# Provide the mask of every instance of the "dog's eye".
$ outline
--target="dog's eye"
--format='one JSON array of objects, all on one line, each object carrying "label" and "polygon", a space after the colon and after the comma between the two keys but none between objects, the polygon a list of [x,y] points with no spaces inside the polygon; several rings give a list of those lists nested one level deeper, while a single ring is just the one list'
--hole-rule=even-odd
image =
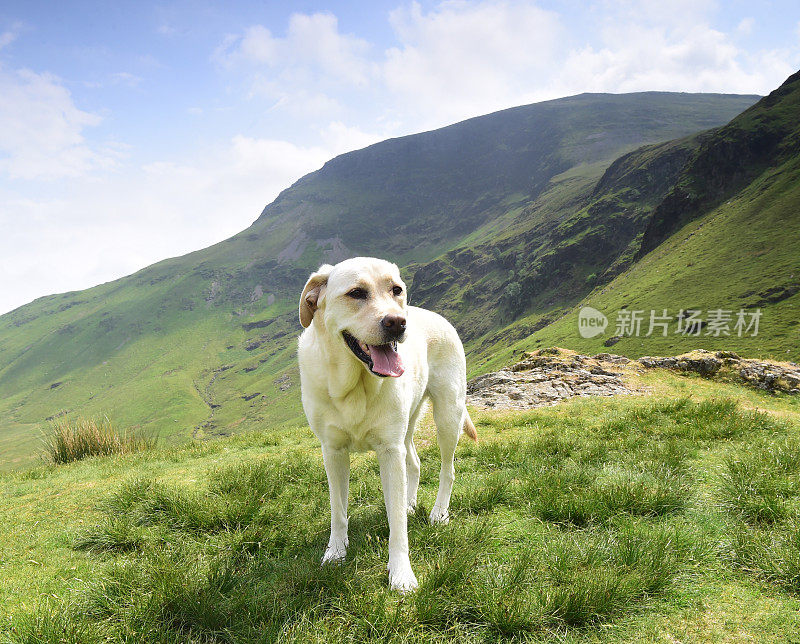
[{"label": "dog's eye", "polygon": [[395,285],[392,290],[394,296],[398,296],[402,295],[403,291],[402,287]]},{"label": "dog's eye", "polygon": [[356,299],[366,299],[368,295],[366,290],[362,288],[355,288],[347,292],[347,296]]}]

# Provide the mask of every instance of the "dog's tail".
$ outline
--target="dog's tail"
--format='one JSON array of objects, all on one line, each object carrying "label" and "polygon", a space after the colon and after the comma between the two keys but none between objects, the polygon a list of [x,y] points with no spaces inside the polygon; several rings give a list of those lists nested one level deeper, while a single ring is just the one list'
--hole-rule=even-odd
[{"label": "dog's tail", "polygon": [[465,412],[465,418],[463,428],[464,433],[471,439],[476,442],[478,441],[477,431],[470,417],[468,412]]}]

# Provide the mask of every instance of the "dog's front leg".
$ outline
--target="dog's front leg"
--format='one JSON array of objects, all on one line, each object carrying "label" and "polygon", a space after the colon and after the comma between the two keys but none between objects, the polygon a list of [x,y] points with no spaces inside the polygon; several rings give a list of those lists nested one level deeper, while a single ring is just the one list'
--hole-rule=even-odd
[{"label": "dog's front leg", "polygon": [[322,560],[322,564],[342,561],[345,557],[348,544],[348,519],[347,515],[349,486],[350,457],[347,449],[338,449],[322,444],[324,464],[329,486],[331,514],[331,530],[329,542]]},{"label": "dog's front leg", "polygon": [[418,584],[410,564],[407,528],[407,511],[406,446],[382,446],[376,450],[380,468],[380,473],[390,529],[388,566],[390,587],[401,592],[407,592],[416,589]]}]

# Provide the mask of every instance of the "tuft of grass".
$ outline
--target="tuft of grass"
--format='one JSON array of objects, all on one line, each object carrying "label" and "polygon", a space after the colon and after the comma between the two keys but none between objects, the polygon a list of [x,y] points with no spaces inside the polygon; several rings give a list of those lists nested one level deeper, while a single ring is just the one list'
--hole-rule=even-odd
[{"label": "tuft of grass", "polygon": [[650,467],[645,464],[634,466],[627,464],[611,464],[600,469],[571,464],[563,468],[545,468],[534,474],[523,490],[532,514],[544,520],[559,524],[569,523],[578,526],[583,526],[593,522],[603,522],[621,514],[655,517],[679,511],[684,508],[691,491],[689,480],[678,472],[660,463]]},{"label": "tuft of grass", "polygon": [[56,464],[64,464],[80,460],[90,456],[103,456],[136,452],[154,447],[156,442],[155,438],[131,431],[120,431],[106,418],[98,419],[91,418],[63,419],[54,422],[43,439],[45,458]]},{"label": "tuft of grass", "polygon": [[741,568],[767,581],[775,584],[791,592],[800,593],[800,521],[797,517],[771,530],[765,530],[742,525],[733,537],[732,549],[733,559]]},{"label": "tuft of grass", "polygon": [[455,502],[461,510],[469,513],[476,514],[492,512],[497,506],[513,504],[518,497],[513,488],[513,480],[508,471],[495,472],[484,478],[479,479],[479,483],[468,487],[465,493],[459,493]]},{"label": "tuft of grass", "polygon": [[93,632],[89,624],[84,620],[74,615],[71,610],[63,606],[56,606],[54,600],[47,600],[42,603],[37,611],[23,616],[10,625],[9,630],[0,633],[0,644],[91,644],[98,643],[102,640]]},{"label": "tuft of grass", "polygon": [[768,437],[745,449],[741,448],[729,455],[719,481],[717,493],[722,507],[736,522],[729,555],[732,561],[742,569],[762,579],[775,584],[791,592],[800,593],[800,486],[797,481],[800,476],[800,442],[795,438],[780,438]]},{"label": "tuft of grass", "polygon": [[797,501],[800,494],[797,477],[800,472],[800,442],[794,439],[762,441],[745,449],[739,449],[729,455],[725,462],[725,469],[721,475],[718,492],[721,506],[735,516],[750,524],[766,524],[778,522],[797,514]]},{"label": "tuft of grass", "polygon": [[469,546],[473,539],[454,545],[446,562],[442,561],[433,574],[426,578],[415,599],[417,619],[428,625],[444,631],[465,622],[503,636],[511,636],[526,632],[544,632],[565,627],[582,627],[606,620],[645,598],[664,591],[687,559],[699,550],[699,542],[696,535],[669,528],[627,523],[597,532],[550,532],[545,534],[534,550],[516,552],[513,558],[498,558],[496,552],[478,553]]}]

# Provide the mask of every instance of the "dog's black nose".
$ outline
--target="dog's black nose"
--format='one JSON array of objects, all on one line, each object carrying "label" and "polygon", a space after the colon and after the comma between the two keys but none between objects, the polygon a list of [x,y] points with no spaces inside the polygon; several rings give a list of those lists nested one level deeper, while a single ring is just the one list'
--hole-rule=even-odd
[{"label": "dog's black nose", "polygon": [[389,314],[382,319],[381,323],[387,336],[394,338],[398,338],[405,332],[406,326],[406,318],[400,315],[393,314]]}]

